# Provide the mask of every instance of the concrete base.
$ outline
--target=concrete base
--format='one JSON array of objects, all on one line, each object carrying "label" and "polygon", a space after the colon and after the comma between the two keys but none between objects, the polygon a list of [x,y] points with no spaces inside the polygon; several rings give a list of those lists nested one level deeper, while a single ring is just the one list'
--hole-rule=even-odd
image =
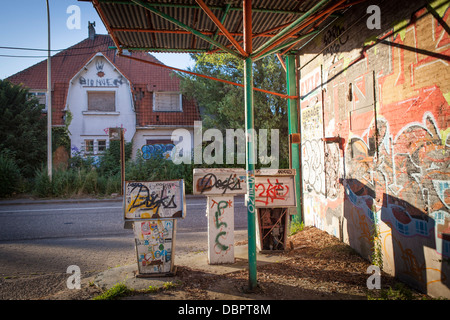
[{"label": "concrete base", "polygon": [[[158,275],[146,277],[137,277],[138,271],[138,267],[136,263],[130,265],[112,268],[98,274],[94,281],[95,285],[102,289],[106,290],[112,287],[118,283],[124,283],[128,288],[138,290],[144,290],[149,288],[149,286],[156,287],[162,287],[165,282],[175,282],[179,279],[176,275],[172,276],[162,276]],[[212,274],[225,274],[243,270],[248,268],[248,246],[235,246],[235,260],[234,264],[214,265],[208,264],[207,257],[207,252],[203,252],[185,253],[181,255],[176,255],[175,262],[176,266],[185,266],[197,270]],[[275,255],[257,253],[257,265],[259,266],[283,261],[289,259],[288,257],[274,254]]]}]

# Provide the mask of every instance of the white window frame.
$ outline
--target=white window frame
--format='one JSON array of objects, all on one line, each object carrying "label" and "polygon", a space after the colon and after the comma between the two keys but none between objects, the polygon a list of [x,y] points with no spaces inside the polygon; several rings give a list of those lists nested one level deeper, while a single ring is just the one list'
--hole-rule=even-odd
[{"label": "white window frame", "polygon": [[[104,154],[106,152],[107,148],[107,139],[97,139],[95,140],[97,147],[97,152],[95,153],[100,154]],[[104,148],[105,146],[105,150],[101,151],[100,149],[100,145],[99,143],[100,141],[104,141],[105,143]]]}]

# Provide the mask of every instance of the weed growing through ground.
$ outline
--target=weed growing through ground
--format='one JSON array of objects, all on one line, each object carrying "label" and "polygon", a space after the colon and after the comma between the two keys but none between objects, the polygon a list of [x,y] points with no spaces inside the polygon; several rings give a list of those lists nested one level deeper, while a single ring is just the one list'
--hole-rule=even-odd
[{"label": "weed growing through ground", "polygon": [[303,230],[304,229],[304,225],[303,221],[300,222],[296,221],[292,221],[290,225],[289,236],[291,236]]},{"label": "weed growing through ground", "polygon": [[178,281],[175,283],[171,281],[163,283],[162,287],[154,286],[150,286],[146,289],[140,290],[136,290],[128,288],[124,283],[118,283],[98,296],[94,297],[93,300],[112,300],[135,294],[155,294],[159,292],[173,289],[180,285],[182,281]]},{"label": "weed growing through ground", "polygon": [[129,295],[133,290],[129,289],[124,283],[118,283],[112,287],[104,292],[100,295],[93,298],[93,300],[112,300]]}]

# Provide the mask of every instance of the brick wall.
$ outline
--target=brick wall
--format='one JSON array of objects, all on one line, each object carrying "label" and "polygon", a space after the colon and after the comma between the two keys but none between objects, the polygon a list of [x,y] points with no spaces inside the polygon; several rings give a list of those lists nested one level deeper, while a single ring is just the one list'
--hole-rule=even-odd
[{"label": "brick wall", "polygon": [[[450,37],[446,30],[450,21],[449,3],[444,1],[431,2],[432,11],[427,8],[425,1],[378,1],[381,12],[381,29],[370,30],[367,26],[366,7],[371,4],[364,3],[350,9],[330,27],[322,32],[300,52],[300,125],[302,132],[303,211],[305,222],[323,229],[348,243],[364,256],[374,261],[381,256],[383,270],[396,276],[430,295],[450,297],[450,157]],[[341,143],[323,141],[327,137],[339,137]]]}]

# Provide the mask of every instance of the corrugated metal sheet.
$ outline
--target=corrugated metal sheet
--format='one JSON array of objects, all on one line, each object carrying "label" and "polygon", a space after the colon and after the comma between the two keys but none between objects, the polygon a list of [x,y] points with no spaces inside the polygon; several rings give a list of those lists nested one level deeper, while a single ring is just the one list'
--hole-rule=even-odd
[{"label": "corrugated metal sheet", "polygon": [[[169,33],[167,31],[184,31],[183,29],[171,22],[128,0],[98,0],[100,4],[100,9],[107,21],[106,22],[113,31],[121,46],[125,48],[153,48],[160,51],[181,50],[209,50],[211,44],[204,40],[191,34]],[[289,22],[293,21],[319,2],[318,0],[252,0],[252,18],[253,34],[258,34]],[[201,32],[205,32],[211,38],[218,28],[197,4],[195,0],[156,0],[149,2],[158,10],[192,28]],[[228,13],[223,24],[230,33],[243,33],[243,27],[242,0],[231,0],[227,1],[213,0],[203,0],[219,20],[223,14],[222,8],[227,4],[231,4],[231,9]],[[269,37],[254,37],[253,42],[254,50],[270,39]],[[216,37],[216,41],[225,46],[231,44],[223,34]],[[162,33],[154,32],[120,31],[116,29],[126,29],[155,30]],[[242,43],[243,36],[234,35],[235,39]],[[279,30],[269,33],[275,35]]]}]

